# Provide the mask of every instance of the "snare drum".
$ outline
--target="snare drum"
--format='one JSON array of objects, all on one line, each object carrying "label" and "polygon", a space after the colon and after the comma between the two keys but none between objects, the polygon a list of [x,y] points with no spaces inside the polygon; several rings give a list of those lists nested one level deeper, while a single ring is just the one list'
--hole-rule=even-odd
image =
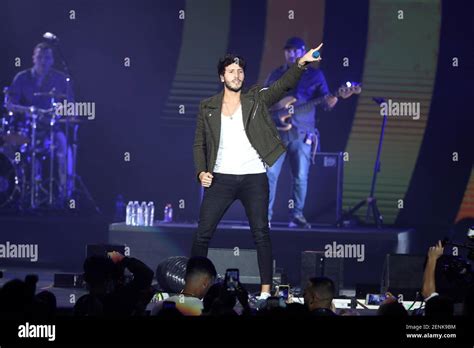
[{"label": "snare drum", "polygon": [[30,119],[19,115],[10,115],[4,119],[2,123],[2,143],[6,146],[19,147],[23,145],[28,144],[30,140]]}]

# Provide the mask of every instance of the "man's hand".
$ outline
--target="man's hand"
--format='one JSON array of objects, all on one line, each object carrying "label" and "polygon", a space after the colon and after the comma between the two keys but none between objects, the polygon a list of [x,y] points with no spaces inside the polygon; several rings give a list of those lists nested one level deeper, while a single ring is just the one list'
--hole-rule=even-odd
[{"label": "man's hand", "polygon": [[112,251],[114,252],[109,252],[107,253],[108,257],[112,260],[112,262],[116,264],[117,263],[121,261],[126,257],[120,253],[116,251]]},{"label": "man's hand", "polygon": [[386,299],[379,305],[381,306],[386,304],[395,303],[393,302],[398,302],[398,300],[394,295],[389,292],[388,292],[384,295],[386,295]]},{"label": "man's hand", "polygon": [[201,172],[199,175],[199,180],[201,181],[201,185],[204,187],[210,187],[212,183],[213,175],[209,172]]},{"label": "man's hand", "polygon": [[437,245],[435,246],[430,247],[429,251],[428,252],[428,259],[435,261],[441,256],[442,256],[444,251],[444,247],[442,245],[441,241],[438,241]]},{"label": "man's hand", "polygon": [[440,240],[437,244],[438,245],[430,247],[427,258],[428,260],[425,267],[423,281],[422,290],[422,294],[425,299],[432,295],[436,290],[435,271],[438,258],[443,254],[444,249]]},{"label": "man's hand", "polygon": [[323,45],[323,43],[321,43],[317,48],[313,49],[311,49],[304,54],[297,63],[301,66],[307,65],[305,64],[310,63],[316,61],[321,61],[322,59],[320,55],[318,58],[314,58],[313,55],[314,52],[319,50]]},{"label": "man's hand", "polygon": [[332,109],[336,104],[338,102],[338,98],[333,96],[326,96],[325,99],[328,109]]},{"label": "man's hand", "polygon": [[237,290],[237,298],[238,300],[244,308],[248,306],[249,300],[248,302],[248,297],[249,295],[247,291],[240,282],[238,282],[236,290]]}]

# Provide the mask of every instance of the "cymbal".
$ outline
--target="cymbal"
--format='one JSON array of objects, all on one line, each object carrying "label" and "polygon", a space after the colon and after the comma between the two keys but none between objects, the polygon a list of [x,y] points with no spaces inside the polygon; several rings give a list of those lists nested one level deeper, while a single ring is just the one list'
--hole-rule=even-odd
[{"label": "cymbal", "polygon": [[14,104],[9,103],[11,104],[6,104],[5,106],[8,111],[20,113],[31,114],[35,113],[41,115],[52,113],[54,112],[54,108],[46,109],[37,108],[33,106],[26,106]]}]

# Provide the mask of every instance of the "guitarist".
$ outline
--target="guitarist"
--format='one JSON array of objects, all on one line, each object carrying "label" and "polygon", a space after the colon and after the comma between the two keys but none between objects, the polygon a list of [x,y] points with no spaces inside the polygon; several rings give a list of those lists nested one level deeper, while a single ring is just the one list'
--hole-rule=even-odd
[{"label": "guitarist", "polygon": [[[307,189],[307,183],[313,148],[319,142],[317,129],[315,127],[316,107],[312,106],[301,111],[293,113],[291,119],[291,128],[286,131],[280,130],[280,136],[287,148],[287,152],[280,157],[275,164],[267,169],[270,193],[268,215],[271,222],[276,193],[277,182],[286,156],[289,157],[293,179],[292,196],[294,205],[290,212],[290,220],[289,227],[311,228],[310,224],[306,220],[303,213]],[[296,106],[316,97],[325,96],[325,109],[332,109],[338,101],[337,97],[330,96],[328,88],[323,72],[310,66],[303,74],[296,87],[287,94],[298,100],[292,105]],[[266,81],[264,86],[269,86],[279,79],[297,60],[305,54],[305,43],[301,38],[293,37],[288,39],[284,47],[285,64],[272,71]],[[274,120],[278,127],[280,120]]]}]

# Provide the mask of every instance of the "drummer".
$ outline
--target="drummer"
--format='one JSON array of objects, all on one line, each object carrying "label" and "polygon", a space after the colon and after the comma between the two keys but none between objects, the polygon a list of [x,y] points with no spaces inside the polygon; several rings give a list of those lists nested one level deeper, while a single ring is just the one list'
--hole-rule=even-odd
[{"label": "drummer", "polygon": [[[53,68],[54,62],[53,46],[43,41],[35,46],[33,52],[33,67],[19,72],[14,78],[12,83],[8,91],[7,106],[12,104],[16,105],[33,106],[43,109],[48,109],[52,108],[51,101],[51,96],[56,95],[56,102],[63,102],[65,97],[69,101],[73,101],[73,92],[65,74]],[[60,192],[60,196],[64,199],[71,196],[70,188],[68,189],[66,183],[68,174],[72,175],[72,155],[70,147],[68,156],[66,156],[66,138],[64,130],[57,123],[54,130],[54,140],[56,160],[58,164],[58,172]],[[37,133],[37,138],[41,140],[44,147],[47,143],[49,139],[49,118],[43,117],[38,120]],[[69,163],[65,164],[68,157]]]}]

